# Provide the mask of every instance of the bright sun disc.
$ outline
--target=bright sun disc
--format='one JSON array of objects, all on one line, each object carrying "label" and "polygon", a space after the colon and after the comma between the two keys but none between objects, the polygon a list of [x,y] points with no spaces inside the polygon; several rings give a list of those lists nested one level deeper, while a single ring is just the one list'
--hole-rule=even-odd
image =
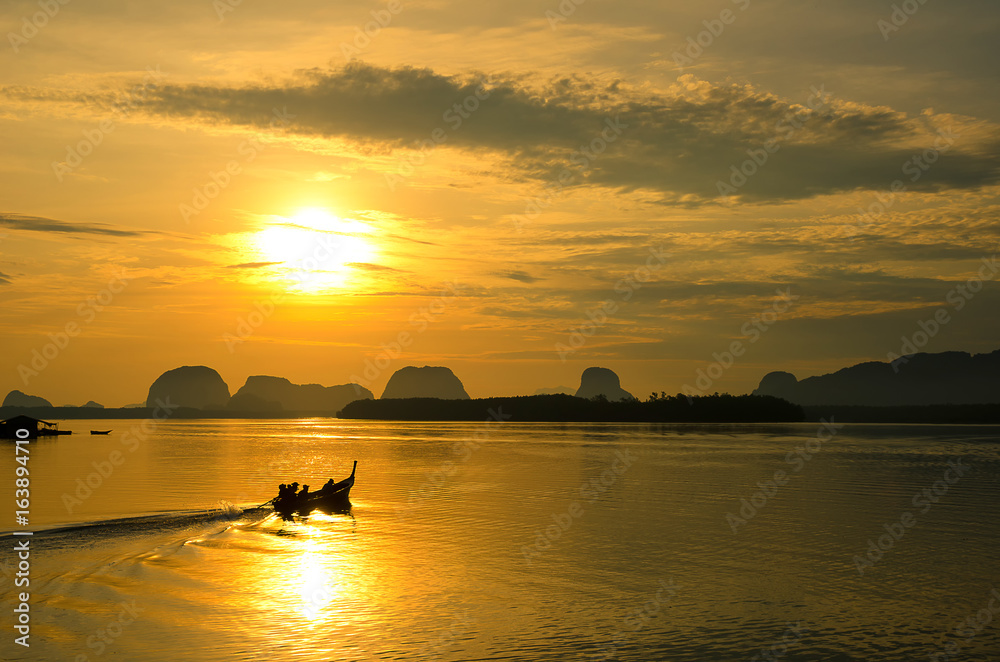
[{"label": "bright sun disc", "polygon": [[277,263],[274,268],[288,284],[289,289],[313,293],[344,287],[353,271],[352,264],[370,262],[376,253],[366,237],[371,231],[370,227],[360,221],[340,219],[321,209],[305,209],[289,219],[274,216],[270,225],[257,232],[254,238],[260,261]]}]

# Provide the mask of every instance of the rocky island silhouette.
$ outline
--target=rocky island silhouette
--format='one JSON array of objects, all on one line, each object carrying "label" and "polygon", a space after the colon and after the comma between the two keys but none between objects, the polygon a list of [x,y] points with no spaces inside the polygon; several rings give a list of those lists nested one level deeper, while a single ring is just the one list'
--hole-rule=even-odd
[{"label": "rocky island silhouette", "polygon": [[234,395],[218,371],[206,366],[183,366],[163,372],[151,383],[144,405],[105,409],[93,400],[82,406],[55,407],[45,398],[15,390],[8,393],[0,410],[2,419],[25,413],[40,418],[139,418],[161,403],[170,403],[174,418],[291,418],[314,416],[408,420],[479,420],[502,407],[504,413],[523,421],[673,421],[734,422],[818,420],[835,414],[841,422],[1000,423],[1000,351],[975,355],[963,352],[923,353],[902,357],[893,362],[864,362],[832,373],[799,380],[789,372],[777,371],[766,374],[755,391],[746,395],[716,394],[692,397],[655,392],[642,402],[622,387],[618,375],[610,368],[595,366],[584,369],[576,392],[568,387],[536,390],[534,395],[472,399],[453,370],[443,366],[404,366],[391,375],[380,398],[359,384],[295,384],[283,377],[254,374]]}]

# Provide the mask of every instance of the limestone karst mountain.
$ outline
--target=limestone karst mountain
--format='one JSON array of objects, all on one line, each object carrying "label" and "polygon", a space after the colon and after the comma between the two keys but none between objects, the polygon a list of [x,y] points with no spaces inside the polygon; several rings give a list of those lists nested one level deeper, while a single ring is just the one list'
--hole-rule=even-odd
[{"label": "limestone karst mountain", "polygon": [[156,407],[158,401],[171,403],[178,406],[202,409],[224,409],[230,398],[228,386],[217,371],[205,366],[183,366],[166,372],[159,376],[150,387],[146,401],[146,407]]},{"label": "limestone karst mountain", "polygon": [[52,407],[52,404],[47,400],[41,397],[26,394],[18,390],[13,390],[8,393],[1,406],[8,407]]},{"label": "limestone karst mountain", "polygon": [[408,366],[396,371],[390,378],[380,399],[419,398],[466,399],[470,398],[462,383],[448,367],[426,366],[420,367]]},{"label": "limestone karst mountain", "polygon": [[591,399],[599,395],[603,395],[610,401],[617,401],[635,399],[633,395],[621,388],[619,376],[610,369],[599,367],[590,367],[585,370],[581,377],[581,384],[575,393],[576,397]]}]

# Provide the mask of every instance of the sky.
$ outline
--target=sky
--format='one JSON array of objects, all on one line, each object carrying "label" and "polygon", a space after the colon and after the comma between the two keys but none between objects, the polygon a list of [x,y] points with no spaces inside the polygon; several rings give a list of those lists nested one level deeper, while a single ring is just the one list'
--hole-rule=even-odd
[{"label": "sky", "polygon": [[864,2],[515,0],[490,4],[444,0],[266,3],[255,0],[5,2],[0,18],[0,391],[19,390],[62,404],[142,402],[157,375],[184,364],[216,368],[234,393],[251,374],[279,375],[298,383],[364,383],[378,396],[392,372],[407,365],[446,365],[475,397],[532,393],[539,388],[576,387],[586,366],[611,367],[627,390],[644,399],[651,391],[749,392],[772,369],[806,377],[915,350],[985,352],[1000,348],[996,264],[1000,167],[1000,10],[987,1]]}]

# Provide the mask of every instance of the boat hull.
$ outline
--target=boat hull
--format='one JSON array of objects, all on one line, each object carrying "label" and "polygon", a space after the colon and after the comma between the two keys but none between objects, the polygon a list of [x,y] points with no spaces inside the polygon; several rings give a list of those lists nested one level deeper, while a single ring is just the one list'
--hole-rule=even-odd
[{"label": "boat hull", "polygon": [[355,462],[351,475],[346,479],[332,486],[330,490],[311,493],[303,497],[299,495],[292,497],[282,497],[274,500],[273,505],[275,512],[287,520],[295,514],[306,515],[316,510],[329,513],[337,513],[350,511],[351,505],[349,495],[354,483],[357,462]]}]

